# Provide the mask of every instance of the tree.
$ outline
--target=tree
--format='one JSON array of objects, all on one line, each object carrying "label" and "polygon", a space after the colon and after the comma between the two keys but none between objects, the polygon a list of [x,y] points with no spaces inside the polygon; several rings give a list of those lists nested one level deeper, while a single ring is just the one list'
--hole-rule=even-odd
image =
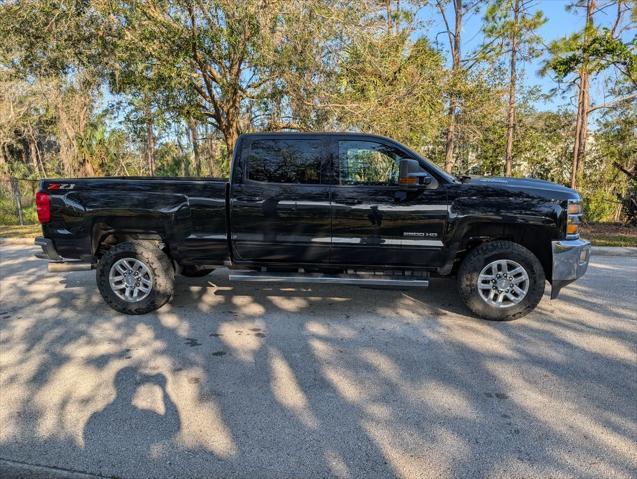
[{"label": "tree", "polygon": [[[58,153],[61,173],[68,175],[92,175],[94,170],[91,160],[82,154],[79,143],[94,113],[102,72],[102,60],[107,57],[110,49],[108,24],[88,3],[71,0],[54,1],[48,0],[29,1],[15,0],[0,5],[0,62],[7,81],[29,86],[31,93],[40,97],[31,102],[41,106],[32,112],[40,117],[38,123],[48,125],[47,134],[55,136],[56,148],[50,148],[52,157]],[[30,134],[29,156],[36,158],[41,165],[40,172],[45,171],[42,150],[34,134]],[[8,103],[15,103],[18,92],[8,91]]]},{"label": "tree", "polygon": [[[180,89],[187,104],[194,98],[198,112],[206,117],[223,137],[227,154],[231,153],[237,138],[242,131],[250,129],[254,111],[268,96],[276,86],[281,87],[279,80],[286,61],[286,43],[290,29],[302,29],[304,25],[299,16],[308,13],[303,9],[327,10],[332,5],[329,1],[313,3],[299,9],[297,5],[289,5],[284,2],[273,2],[263,9],[263,2],[255,0],[236,2],[232,0],[180,0],[172,1],[146,0],[139,2],[120,2],[114,13],[120,18],[120,33],[122,52],[136,51],[148,66],[148,74],[138,77],[144,81],[150,76],[171,88]],[[124,69],[136,68],[137,58]]]},{"label": "tree", "polygon": [[440,53],[433,49],[426,38],[412,39],[416,36],[412,17],[403,9],[401,16],[395,12],[390,15],[392,28],[382,28],[383,17],[376,24],[372,18],[365,28],[352,32],[327,81],[321,84],[321,90],[310,100],[326,124],[336,129],[350,129],[375,133],[392,137],[422,151],[427,149],[436,141],[443,118],[443,89],[439,79],[444,76],[444,61]]},{"label": "tree", "polygon": [[524,62],[540,55],[542,51],[538,48],[542,40],[536,31],[547,21],[540,10],[531,11],[532,2],[527,0],[495,0],[487,9],[484,20],[484,29],[485,42],[480,50],[482,55],[492,61],[505,55],[509,56],[509,81],[507,114],[506,143],[504,158],[506,176],[511,176],[513,168],[513,153],[514,131],[516,124],[516,98],[518,78],[518,61]]},{"label": "tree", "polygon": [[[637,94],[634,89],[637,85],[637,42],[634,37],[630,44],[622,41],[620,35],[625,26],[623,22],[630,10],[630,3],[626,0],[617,0],[603,7],[616,6],[615,19],[611,27],[598,28],[594,22],[594,15],[599,12],[596,0],[580,0],[572,4],[573,8],[585,10],[585,25],[582,31],[554,42],[550,46],[549,50],[551,55],[543,69],[544,72],[551,71],[559,82],[574,76],[567,86],[577,85],[578,94],[575,130],[575,143],[573,148],[570,185],[575,188],[582,177],[587,147],[589,114],[595,110],[614,107],[621,103],[637,98]],[[617,72],[620,84],[616,84],[610,89],[615,92],[623,90],[621,82],[625,82],[632,91],[625,95],[621,95],[607,102],[597,105],[591,105],[589,93],[591,78],[612,67]]]},{"label": "tree", "polygon": [[604,110],[602,115],[596,122],[596,127],[592,133],[594,140],[591,145],[581,183],[586,209],[586,217],[593,221],[600,221],[607,220],[616,221],[620,220],[622,201],[629,204],[637,199],[635,186],[637,186],[634,176],[626,175],[625,172],[637,173],[637,110],[634,105],[623,104],[614,108]]},{"label": "tree", "polygon": [[453,4],[453,17],[454,21],[452,29],[446,10],[447,4],[442,0],[436,0],[436,5],[444,22],[449,43],[449,47],[452,61],[450,91],[449,89],[448,122],[446,133],[445,158],[444,167],[447,172],[452,172],[455,161],[454,155],[455,141],[455,132],[457,120],[458,110],[460,100],[455,83],[459,81],[462,68],[461,58],[461,38],[463,17],[465,12],[465,7],[463,7],[462,0],[452,0]]}]

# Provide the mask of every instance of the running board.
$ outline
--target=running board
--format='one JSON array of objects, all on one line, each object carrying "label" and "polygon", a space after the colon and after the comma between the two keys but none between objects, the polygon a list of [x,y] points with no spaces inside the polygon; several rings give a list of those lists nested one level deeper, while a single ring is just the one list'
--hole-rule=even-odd
[{"label": "running board", "polygon": [[406,276],[358,275],[328,275],[300,273],[302,274],[246,271],[240,272],[231,272],[228,278],[232,281],[257,282],[274,283],[274,282],[283,283],[328,284],[337,284],[367,286],[391,286],[414,287],[427,287],[430,282],[426,279],[421,279],[420,277],[410,278]]},{"label": "running board", "polygon": [[52,261],[48,263],[48,273],[60,273],[76,271],[89,271],[95,268],[95,265],[90,263],[77,261],[61,262],[54,262]]}]

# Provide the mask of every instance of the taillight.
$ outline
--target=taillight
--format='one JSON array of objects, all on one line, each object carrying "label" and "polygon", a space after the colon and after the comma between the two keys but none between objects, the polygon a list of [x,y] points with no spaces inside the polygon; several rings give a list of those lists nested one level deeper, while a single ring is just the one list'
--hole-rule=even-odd
[{"label": "taillight", "polygon": [[36,192],[36,208],[39,222],[42,224],[49,222],[51,218],[50,205],[50,197],[47,193],[41,192]]}]

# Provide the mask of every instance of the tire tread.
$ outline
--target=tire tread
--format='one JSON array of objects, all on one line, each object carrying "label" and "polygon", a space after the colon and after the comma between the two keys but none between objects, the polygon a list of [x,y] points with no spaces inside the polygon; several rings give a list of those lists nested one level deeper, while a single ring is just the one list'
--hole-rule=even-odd
[{"label": "tire tread", "polygon": [[[485,319],[499,321],[509,321],[523,317],[535,309],[541,300],[545,290],[545,275],[542,265],[534,254],[524,246],[508,240],[496,240],[479,245],[465,257],[460,266],[457,277],[459,294],[469,309],[479,316]],[[477,291],[475,275],[479,274],[485,263],[485,259],[498,254],[516,256],[520,258],[530,266],[530,272],[526,267],[530,282],[528,294],[519,305],[504,309],[495,309],[484,302]],[[509,258],[516,261],[516,258]]]},{"label": "tire tread", "polygon": [[[168,256],[160,249],[148,243],[141,241],[127,241],[118,244],[109,249],[101,258],[96,268],[96,277],[98,288],[104,300],[110,307],[119,312],[132,315],[146,314],[159,308],[171,300],[174,292],[174,269]],[[154,283],[152,292],[149,297],[137,303],[128,303],[117,297],[110,286],[108,277],[111,266],[121,253],[131,253],[141,257],[153,270]]]}]

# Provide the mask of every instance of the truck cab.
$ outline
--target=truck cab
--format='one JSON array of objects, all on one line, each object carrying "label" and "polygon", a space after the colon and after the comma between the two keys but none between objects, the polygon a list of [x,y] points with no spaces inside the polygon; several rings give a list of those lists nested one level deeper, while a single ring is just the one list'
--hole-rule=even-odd
[{"label": "truck cab", "polygon": [[[230,184],[230,220],[232,255],[236,262],[255,263],[320,264],[324,265],[433,268],[440,265],[440,250],[448,219],[448,185],[453,184],[455,180],[398,143],[382,137],[350,134],[259,134],[241,137],[233,166]],[[413,175],[413,183],[401,183],[400,167],[407,160],[420,176]]]}]

